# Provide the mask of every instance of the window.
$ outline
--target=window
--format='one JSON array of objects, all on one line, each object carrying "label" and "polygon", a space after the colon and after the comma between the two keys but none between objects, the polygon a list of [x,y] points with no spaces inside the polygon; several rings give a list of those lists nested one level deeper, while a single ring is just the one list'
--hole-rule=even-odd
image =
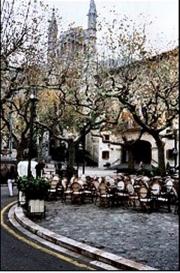
[{"label": "window", "polygon": [[166,151],[166,155],[167,159],[172,159],[170,160],[174,159],[175,154],[174,153],[174,149],[169,149]]},{"label": "window", "polygon": [[109,158],[109,151],[103,151],[102,154],[102,159],[108,160]]},{"label": "window", "polygon": [[104,139],[105,141],[109,141],[109,135],[104,135]]}]

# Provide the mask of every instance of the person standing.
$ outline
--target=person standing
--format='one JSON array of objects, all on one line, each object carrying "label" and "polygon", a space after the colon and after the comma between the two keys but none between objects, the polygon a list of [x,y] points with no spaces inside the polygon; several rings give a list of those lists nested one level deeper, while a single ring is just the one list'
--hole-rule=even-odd
[{"label": "person standing", "polygon": [[39,163],[35,166],[36,172],[36,178],[43,176],[42,175],[43,170],[45,166],[45,165],[44,161],[42,161],[38,162]]},{"label": "person standing", "polygon": [[7,180],[9,192],[10,197],[11,196],[13,196],[13,185],[15,181],[17,178],[17,174],[16,170],[14,166],[11,166],[10,169],[7,174]]}]

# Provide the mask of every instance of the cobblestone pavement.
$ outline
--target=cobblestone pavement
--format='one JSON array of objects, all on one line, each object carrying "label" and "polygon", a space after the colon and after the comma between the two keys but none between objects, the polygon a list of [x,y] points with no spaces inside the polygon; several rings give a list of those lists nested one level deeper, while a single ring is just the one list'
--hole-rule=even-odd
[{"label": "cobblestone pavement", "polygon": [[160,270],[179,270],[179,255],[178,251],[179,247],[179,240],[178,236],[179,232],[179,221],[178,216],[171,213],[162,212],[150,213],[144,213],[129,209],[117,208],[101,208],[94,204],[73,205],[61,203],[61,201],[53,201],[47,203],[47,209],[46,218],[38,221],[40,225],[53,231],[59,234],[107,251],[141,263],[147,265],[154,267]]}]

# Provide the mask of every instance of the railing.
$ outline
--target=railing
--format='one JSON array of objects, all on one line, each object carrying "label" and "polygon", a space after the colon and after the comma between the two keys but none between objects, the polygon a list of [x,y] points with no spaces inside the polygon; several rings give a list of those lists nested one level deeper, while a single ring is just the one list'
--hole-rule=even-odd
[{"label": "railing", "polygon": [[113,165],[119,162],[120,164],[120,158],[111,163],[111,165]]},{"label": "railing", "polygon": [[157,164],[155,165],[158,166],[158,162],[156,160],[152,159],[151,158],[152,163],[153,163]]}]

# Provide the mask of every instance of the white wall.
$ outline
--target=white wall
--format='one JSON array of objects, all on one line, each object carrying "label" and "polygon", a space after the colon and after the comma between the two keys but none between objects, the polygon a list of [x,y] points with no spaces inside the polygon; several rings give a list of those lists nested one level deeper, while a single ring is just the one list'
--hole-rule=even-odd
[{"label": "white wall", "polygon": [[99,158],[99,142],[100,138],[96,137],[92,137],[91,133],[89,133],[86,137],[86,150],[90,152],[91,156],[94,161],[98,162]]},{"label": "white wall", "polygon": [[[121,151],[121,147],[116,145],[108,144],[102,142],[102,138],[99,143],[99,155],[98,164],[99,168],[103,168],[104,164],[109,163],[113,165],[115,164],[119,164],[120,162]],[[109,151],[109,159],[102,159],[102,152],[105,151]]]},{"label": "white wall", "polygon": [[[90,153],[93,159],[97,162],[98,162],[98,167],[100,168],[104,168],[105,163],[109,163],[113,165],[118,164],[120,164],[121,154],[121,146],[114,145],[105,143],[103,143],[102,138],[94,137],[91,136],[89,133],[86,139],[86,148]],[[158,160],[158,152],[155,140],[149,134],[145,133],[142,137],[141,140],[143,140],[147,141],[151,143],[152,153],[152,165],[157,166]],[[170,159],[172,160],[166,158],[166,151],[169,149],[173,149],[174,147],[174,139],[162,138],[165,143],[165,163],[166,165],[168,161],[172,167],[173,165],[174,167],[174,159]],[[138,137],[138,133],[134,131],[130,131],[126,133],[128,139],[135,139]],[[109,159],[102,159],[102,152],[105,151],[109,151]],[[110,140],[117,141],[122,141],[121,136],[116,137],[112,135],[110,135]],[[177,137],[177,147],[179,147],[179,134]],[[179,162],[179,152],[178,150],[177,162]]]}]

